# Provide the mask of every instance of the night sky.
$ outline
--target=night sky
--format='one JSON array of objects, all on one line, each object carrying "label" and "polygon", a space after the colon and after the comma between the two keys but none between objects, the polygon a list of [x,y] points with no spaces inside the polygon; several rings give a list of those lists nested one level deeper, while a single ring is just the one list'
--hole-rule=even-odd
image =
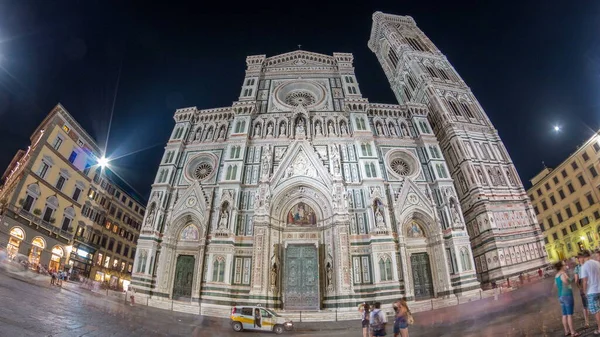
[{"label": "night sky", "polygon": [[[146,198],[174,123],[172,116],[176,108],[195,106],[201,109],[229,106],[237,99],[244,76],[245,56],[260,54],[271,56],[296,50],[301,43],[302,49],[330,55],[334,52],[349,52],[354,54],[356,72],[362,93],[370,102],[397,103],[376,58],[367,47],[373,11],[413,16],[418,25],[443,52],[471,88],[499,132],[525,185],[542,167],[542,160],[550,167],[560,162],[600,127],[600,1],[536,1],[500,2],[494,7],[483,1],[455,5],[455,1],[391,1],[386,3],[355,5],[350,2],[309,1],[251,2],[241,8],[229,1],[155,2],[100,1],[0,0],[0,170],[4,170],[18,149],[27,149],[31,132],[59,101],[102,146],[106,140],[113,103],[114,112],[107,153],[112,157],[143,150],[112,162],[112,167]],[[556,122],[564,128],[559,135],[551,129]]]}]

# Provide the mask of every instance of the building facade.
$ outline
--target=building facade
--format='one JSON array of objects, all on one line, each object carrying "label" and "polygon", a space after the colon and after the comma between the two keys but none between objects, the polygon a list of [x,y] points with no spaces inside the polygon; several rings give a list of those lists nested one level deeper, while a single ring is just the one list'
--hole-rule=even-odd
[{"label": "building facade", "polygon": [[[79,274],[88,277],[91,271],[95,255],[101,247],[93,244],[90,239],[106,225],[106,213],[98,202],[95,192],[98,188],[99,181],[107,179],[109,171],[96,166],[101,151],[94,141],[66,110],[59,103],[36,129],[31,137],[31,144],[26,151],[19,151],[3,175],[3,185],[0,191],[1,220],[0,231],[0,246],[6,249],[10,257],[25,256],[32,267],[39,265],[56,270],[72,270],[75,275]],[[136,213],[138,228],[143,216],[143,201],[138,201],[136,205],[141,212]],[[133,236],[128,244],[134,247],[140,228],[131,230]],[[132,255],[128,255],[125,261],[132,263]]]},{"label": "building facade", "polygon": [[575,256],[583,250],[597,249],[599,245],[600,221],[600,207],[598,203],[600,199],[600,185],[599,170],[600,150],[599,135],[595,134],[564,161],[558,165],[555,169],[545,168],[531,180],[532,187],[527,191],[542,230],[544,235],[545,248],[550,261],[558,261]]},{"label": "building facade", "polygon": [[[139,295],[168,300],[201,301],[202,305],[228,307],[234,303],[262,304],[272,308],[290,310],[351,309],[364,300],[389,302],[405,295],[410,301],[461,294],[480,288],[475,266],[484,280],[493,271],[502,277],[540,266],[545,258],[537,231],[537,223],[523,188],[500,141],[483,111],[477,110],[478,124],[470,128],[453,119],[425,96],[427,70],[415,67],[414,81],[422,91],[420,98],[407,100],[399,96],[400,105],[371,103],[362,95],[353,69],[353,55],[335,52],[332,56],[300,51],[269,57],[258,55],[246,58],[247,67],[239,98],[229,107],[201,110],[194,107],[176,110],[174,117],[176,123],[157,172],[141,233],[132,279]],[[457,156],[447,162],[457,137],[465,137],[474,142],[488,141],[486,149],[496,149],[493,160],[467,156],[467,143],[460,143],[460,167]],[[389,76],[394,76],[375,43],[382,43],[387,19],[399,20],[416,31],[413,19],[377,14],[371,43]],[[471,192],[465,191],[464,173],[476,163],[481,169],[489,167],[494,179],[484,184],[470,180]],[[473,261],[472,245],[481,252],[491,247],[489,263],[479,255],[477,265]],[[512,247],[494,241],[518,230]],[[398,58],[419,54],[404,47]],[[477,227],[466,221],[462,213],[482,223]],[[523,247],[523,255],[510,257],[510,253]],[[471,94],[473,110],[480,109]],[[454,74],[463,91],[469,90]],[[462,182],[455,184],[450,172]],[[510,219],[495,220],[509,213]],[[443,59],[439,51],[431,56]],[[455,123],[463,131],[453,130]],[[400,85],[393,82],[395,93]],[[486,242],[483,249],[477,242]]]},{"label": "building facade", "polygon": [[392,15],[376,12],[373,16],[373,25],[368,45],[377,57],[399,102],[406,104],[418,103],[426,105],[428,109],[427,116],[455,183],[470,239],[479,280],[484,283],[496,281],[515,276],[523,272],[535,270],[546,263],[543,248],[542,235],[530,202],[510,157],[493,125],[469,88],[441,52],[416,25],[415,21],[410,17]]}]

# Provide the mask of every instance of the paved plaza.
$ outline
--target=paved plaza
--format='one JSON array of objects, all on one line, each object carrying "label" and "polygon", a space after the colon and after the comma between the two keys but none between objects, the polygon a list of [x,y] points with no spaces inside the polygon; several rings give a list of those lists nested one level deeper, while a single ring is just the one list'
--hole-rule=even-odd
[{"label": "paved plaza", "polygon": [[[231,330],[227,320],[166,311],[142,305],[130,306],[116,299],[109,299],[71,285],[61,288],[19,280],[0,272],[0,297],[2,301],[0,308],[0,336],[194,336],[274,336],[274,334],[248,332],[236,333]],[[562,336],[559,307],[552,287],[551,278],[499,296],[497,300],[491,298],[458,306],[415,314],[416,325],[410,328],[410,336]],[[318,336],[361,336],[358,321],[322,323],[296,323],[296,330],[285,335]],[[574,318],[578,327],[583,325],[581,314],[577,313]],[[592,336],[592,329],[581,330],[584,336]],[[580,302],[576,300],[576,311],[580,309]]]}]

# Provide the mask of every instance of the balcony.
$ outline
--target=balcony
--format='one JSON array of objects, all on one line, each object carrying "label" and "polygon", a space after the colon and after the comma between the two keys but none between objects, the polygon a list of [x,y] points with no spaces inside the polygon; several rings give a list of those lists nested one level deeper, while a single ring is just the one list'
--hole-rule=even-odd
[{"label": "balcony", "polygon": [[40,227],[46,230],[50,233],[63,238],[70,242],[73,240],[73,234],[59,228],[37,216],[21,208],[17,207],[13,205],[8,205],[7,208],[17,215],[29,221],[29,226],[35,226]]}]

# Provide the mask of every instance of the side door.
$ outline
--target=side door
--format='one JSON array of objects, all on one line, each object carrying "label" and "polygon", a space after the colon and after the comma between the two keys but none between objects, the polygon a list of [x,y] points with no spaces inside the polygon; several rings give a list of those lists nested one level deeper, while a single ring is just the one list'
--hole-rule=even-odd
[{"label": "side door", "polygon": [[262,320],[262,329],[260,330],[268,331],[272,331],[274,327],[276,318],[267,311],[263,309],[260,309],[261,316]]},{"label": "side door", "polygon": [[254,311],[252,307],[243,307],[241,311],[241,320],[244,329],[252,330],[256,329],[254,327],[254,317],[253,313]]}]

